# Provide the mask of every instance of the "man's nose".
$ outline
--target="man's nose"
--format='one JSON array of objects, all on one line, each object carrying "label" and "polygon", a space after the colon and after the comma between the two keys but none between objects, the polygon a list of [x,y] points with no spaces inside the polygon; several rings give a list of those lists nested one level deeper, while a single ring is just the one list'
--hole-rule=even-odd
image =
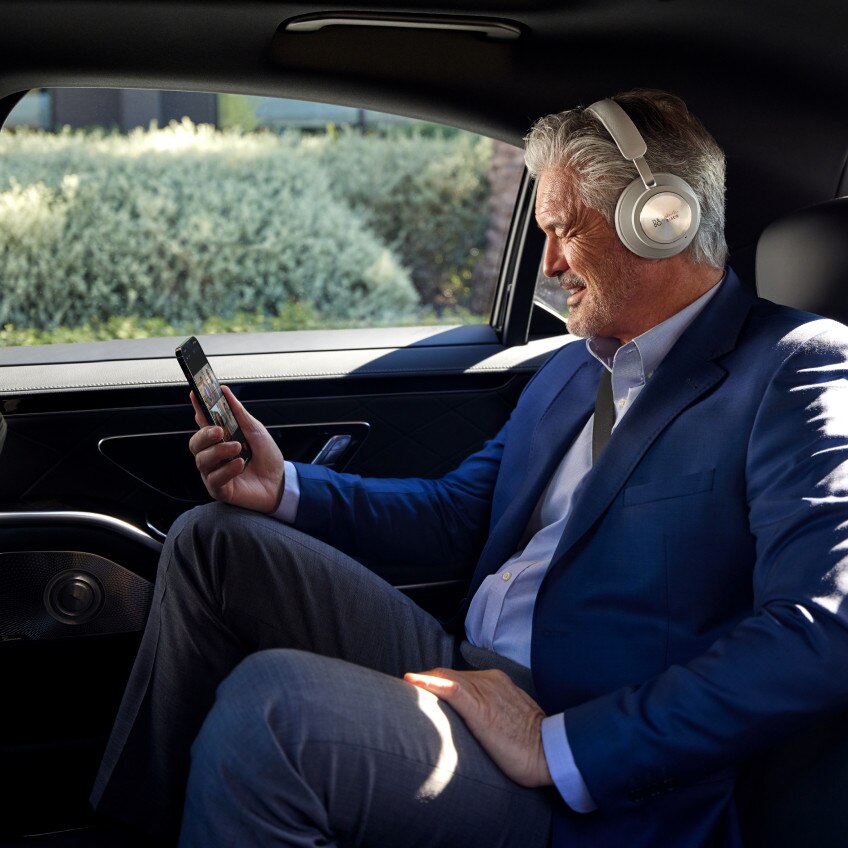
[{"label": "man's nose", "polygon": [[543,258],[543,273],[548,277],[554,277],[561,273],[568,271],[570,266],[567,261],[559,239],[548,236],[546,240]]}]

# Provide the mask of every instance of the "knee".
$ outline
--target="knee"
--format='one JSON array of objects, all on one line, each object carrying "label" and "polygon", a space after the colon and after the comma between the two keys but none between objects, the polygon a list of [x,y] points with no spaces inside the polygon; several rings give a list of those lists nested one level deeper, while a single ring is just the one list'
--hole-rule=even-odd
[{"label": "knee", "polygon": [[322,676],[314,666],[325,659],[299,649],[275,648],[252,653],[239,663],[218,687],[213,711],[218,709],[225,721],[237,720],[278,724],[285,724],[296,718],[297,714],[310,709],[310,702],[320,697]]},{"label": "knee", "polygon": [[290,676],[290,669],[298,667],[299,651],[281,648],[264,650],[252,653],[240,662],[220,684],[216,693],[216,708],[219,704],[224,708],[242,710],[246,704],[254,704],[266,701],[274,701],[285,697],[289,687],[285,685]]},{"label": "knee", "polygon": [[246,509],[216,502],[198,506],[182,514],[169,529],[166,549],[170,544],[179,550],[205,550],[219,554],[225,554],[249,561],[252,555],[257,554],[264,543],[271,543],[276,552],[288,550],[292,543],[305,538],[303,534],[272,518]]},{"label": "knee", "polygon": [[212,502],[194,508],[181,515],[170,528],[160,561],[160,574],[167,574],[170,562],[176,558],[180,567],[174,570],[179,577],[198,572],[206,576],[211,566],[219,564],[218,560],[227,558],[232,552],[243,549],[249,534],[245,525],[243,510],[216,502]]},{"label": "knee", "polygon": [[215,702],[209,716],[214,715],[214,721],[229,726],[233,723],[264,726],[284,738],[290,735],[298,739],[308,734],[307,725],[310,719],[317,718],[326,697],[327,677],[332,671],[327,665],[335,666],[339,661],[295,649],[277,648],[255,652],[240,662],[218,687]]},{"label": "knee", "polygon": [[212,530],[229,524],[230,515],[239,511],[234,508],[214,501],[193,508],[180,515],[171,526],[168,532],[168,538],[172,540],[177,539],[185,535],[192,535],[196,533],[207,536]]},{"label": "knee", "polygon": [[286,740],[304,737],[303,717],[310,712],[311,691],[316,687],[309,685],[308,654],[290,649],[271,649],[252,654],[237,665],[218,687],[214,703],[192,747],[192,760],[226,767],[227,771],[238,770],[238,762],[249,768],[255,766],[272,741],[285,748]]}]

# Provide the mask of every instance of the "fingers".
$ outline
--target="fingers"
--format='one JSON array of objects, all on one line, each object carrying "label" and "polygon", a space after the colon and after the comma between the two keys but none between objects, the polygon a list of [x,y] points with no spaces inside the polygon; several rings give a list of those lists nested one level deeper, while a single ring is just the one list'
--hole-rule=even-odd
[{"label": "fingers", "polygon": [[477,711],[486,707],[492,698],[505,688],[518,693],[518,697],[527,697],[523,691],[519,690],[506,674],[499,670],[492,669],[481,671],[461,671],[445,668],[437,668],[421,673],[406,673],[404,680],[430,692],[453,706],[466,719],[471,711]]},{"label": "fingers", "polygon": [[404,680],[420,688],[430,692],[445,701],[452,702],[459,693],[460,683],[451,670],[438,668],[425,673],[408,673],[404,675]]},{"label": "fingers", "polygon": [[[207,490],[213,498],[229,503],[233,494],[229,484],[242,474],[246,466],[245,461],[239,456],[242,446],[237,442],[218,442],[200,451],[195,455],[195,463]],[[217,428],[204,428],[195,436],[204,436],[209,431]]]},{"label": "fingers", "polygon": [[491,669],[480,671],[460,671],[448,668],[439,667],[423,672],[406,674],[405,679],[424,688],[431,686],[446,691],[451,691],[457,687],[464,688],[471,686],[476,682],[487,681],[495,685],[514,685],[505,673],[496,669]]},{"label": "fingers", "polygon": [[244,470],[245,464],[243,460],[238,458],[242,448],[241,444],[235,441],[223,442],[223,429],[218,426],[204,426],[193,434],[189,442],[189,448],[194,456],[196,466],[210,494],[217,497],[221,489]]},{"label": "fingers", "polygon": [[458,671],[446,668],[436,668],[423,673],[408,673],[403,677],[406,681],[427,691],[448,703],[467,721],[484,708],[493,687],[514,686],[506,675],[496,670],[474,671]]},{"label": "fingers", "polygon": [[203,410],[193,391],[190,391],[190,398],[195,414],[195,422],[199,428],[205,427],[208,423]]},{"label": "fingers", "polygon": [[195,453],[195,464],[202,475],[207,476],[225,464],[230,464],[241,452],[241,445],[237,442],[218,442]]},{"label": "fingers", "polygon": [[[216,469],[205,474],[204,478],[207,488],[214,497],[231,481],[236,477],[242,473],[245,467],[245,461],[241,458],[236,458],[231,461],[227,460]],[[227,443],[228,445],[235,444],[237,448],[241,447],[236,443]]]},{"label": "fingers", "polygon": [[209,426],[204,423],[199,430],[192,435],[189,441],[189,448],[192,454],[196,457],[203,451],[214,445],[222,443],[223,435],[223,431],[221,427],[217,426]]}]

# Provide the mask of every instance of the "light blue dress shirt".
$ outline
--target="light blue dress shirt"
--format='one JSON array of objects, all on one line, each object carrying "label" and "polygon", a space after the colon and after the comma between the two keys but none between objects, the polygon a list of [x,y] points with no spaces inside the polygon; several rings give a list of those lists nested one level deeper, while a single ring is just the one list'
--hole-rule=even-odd
[{"label": "light blue dress shirt", "polygon": [[[592,415],[564,457],[541,496],[516,553],[496,572],[485,579],[473,597],[465,620],[466,636],[471,643],[510,658],[529,668],[533,610],[538,591],[570,514],[580,484],[592,466]],[[659,365],[686,329],[707,305],[719,288],[719,283],[675,315],[624,345],[614,338],[587,338],[587,348],[611,373],[617,427]],[[596,806],[573,759],[562,713],[545,718],[542,723],[542,740],[547,763],[557,789],[571,808],[578,812],[591,812]],[[299,500],[299,483],[295,466],[286,460],[284,493],[274,517],[286,523],[294,523]]]}]

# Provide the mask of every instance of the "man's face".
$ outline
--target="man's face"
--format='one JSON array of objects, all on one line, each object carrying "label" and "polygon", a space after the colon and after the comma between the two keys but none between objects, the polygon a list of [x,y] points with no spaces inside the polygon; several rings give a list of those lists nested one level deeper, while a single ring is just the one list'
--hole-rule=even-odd
[{"label": "man's face", "polygon": [[539,174],[536,203],[536,221],[546,236],[543,270],[546,276],[558,278],[562,288],[571,292],[567,302],[570,310],[568,322],[569,331],[580,336],[604,336],[628,340],[631,322],[639,296],[638,258],[632,255],[620,242],[614,228],[597,211],[587,208],[580,199],[567,170],[549,170]]}]

